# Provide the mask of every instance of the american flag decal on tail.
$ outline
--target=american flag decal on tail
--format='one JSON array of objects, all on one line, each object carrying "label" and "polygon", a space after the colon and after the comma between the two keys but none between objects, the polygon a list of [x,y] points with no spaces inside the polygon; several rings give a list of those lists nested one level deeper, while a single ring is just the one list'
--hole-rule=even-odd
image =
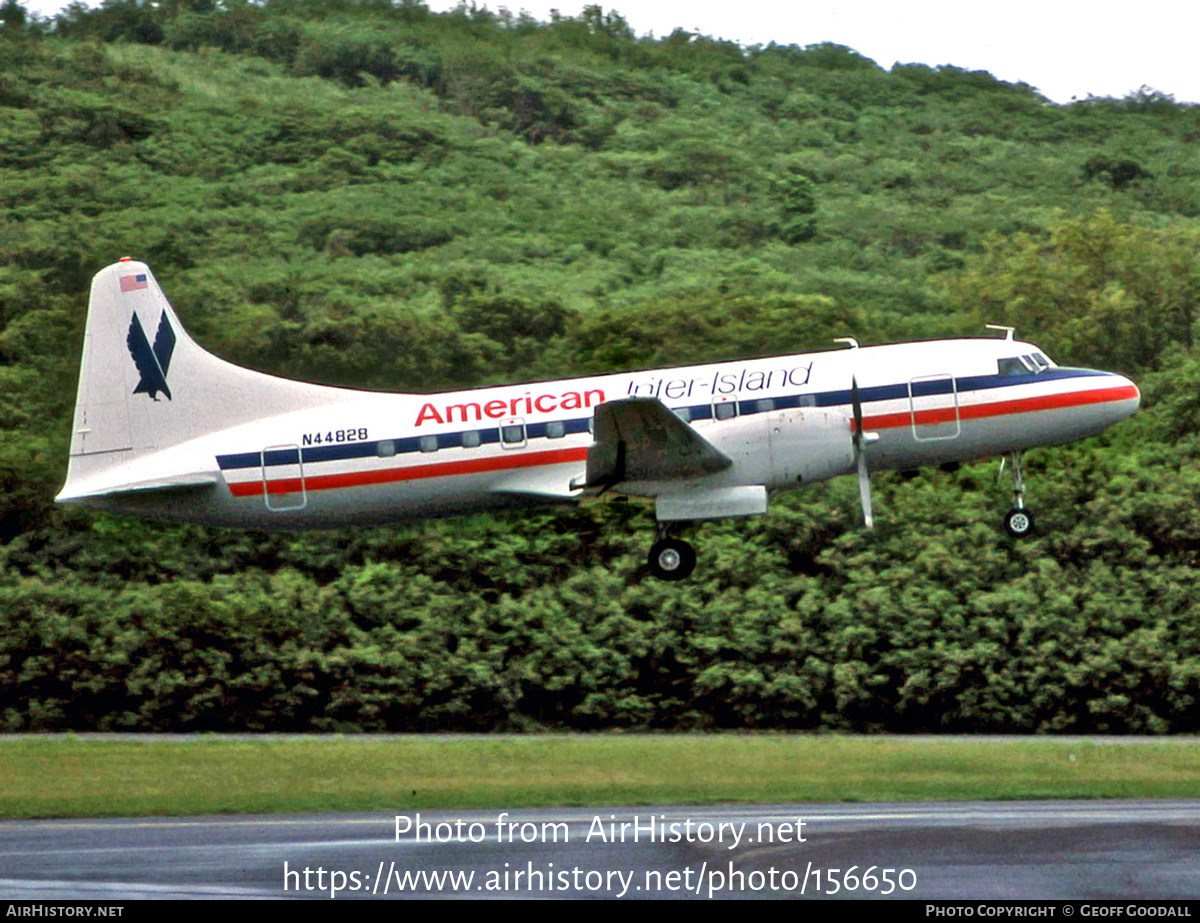
[{"label": "american flag decal on tail", "polygon": [[120,276],[119,284],[121,292],[127,292],[148,289],[147,275],[144,273],[133,275]]}]

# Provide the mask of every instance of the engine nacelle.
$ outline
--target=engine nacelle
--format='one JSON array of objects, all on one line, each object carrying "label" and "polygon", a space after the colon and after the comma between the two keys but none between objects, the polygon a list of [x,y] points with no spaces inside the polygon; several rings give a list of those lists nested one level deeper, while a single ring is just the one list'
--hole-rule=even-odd
[{"label": "engine nacelle", "polygon": [[854,450],[850,422],[844,412],[814,408],[805,408],[798,410],[789,410],[773,415],[770,434],[770,449],[773,468],[783,477],[773,486],[788,487],[820,481],[855,471]]}]

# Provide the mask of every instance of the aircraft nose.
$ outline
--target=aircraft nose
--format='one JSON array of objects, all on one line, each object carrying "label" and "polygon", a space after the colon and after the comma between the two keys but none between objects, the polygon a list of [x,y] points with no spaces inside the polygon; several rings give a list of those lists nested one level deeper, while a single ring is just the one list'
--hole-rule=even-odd
[{"label": "aircraft nose", "polygon": [[1140,390],[1132,380],[1120,374],[1110,373],[1111,383],[1109,387],[1111,406],[1113,410],[1115,419],[1123,419],[1131,415],[1139,409],[1141,396]]}]

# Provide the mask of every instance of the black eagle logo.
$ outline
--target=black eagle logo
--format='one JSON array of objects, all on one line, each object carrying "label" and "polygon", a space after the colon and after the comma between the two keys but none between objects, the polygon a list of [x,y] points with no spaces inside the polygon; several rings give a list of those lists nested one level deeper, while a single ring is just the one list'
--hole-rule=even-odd
[{"label": "black eagle logo", "polygon": [[133,393],[147,393],[152,400],[157,401],[157,393],[162,391],[170,401],[171,395],[166,378],[176,340],[175,334],[164,311],[158,327],[153,346],[151,347],[136,313],[133,314],[127,337],[128,348],[141,378]]}]

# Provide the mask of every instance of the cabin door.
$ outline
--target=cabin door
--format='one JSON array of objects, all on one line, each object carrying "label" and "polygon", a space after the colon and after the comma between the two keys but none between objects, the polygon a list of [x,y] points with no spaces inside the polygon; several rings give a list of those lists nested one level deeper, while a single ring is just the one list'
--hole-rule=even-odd
[{"label": "cabin door", "polygon": [[961,433],[960,413],[956,382],[953,376],[946,374],[915,377],[908,384],[912,430],[915,440],[924,442],[956,439]]},{"label": "cabin door", "polygon": [[274,511],[289,511],[303,509],[307,502],[304,473],[300,450],[297,445],[277,445],[264,448],[261,453],[264,496],[267,509]]}]

